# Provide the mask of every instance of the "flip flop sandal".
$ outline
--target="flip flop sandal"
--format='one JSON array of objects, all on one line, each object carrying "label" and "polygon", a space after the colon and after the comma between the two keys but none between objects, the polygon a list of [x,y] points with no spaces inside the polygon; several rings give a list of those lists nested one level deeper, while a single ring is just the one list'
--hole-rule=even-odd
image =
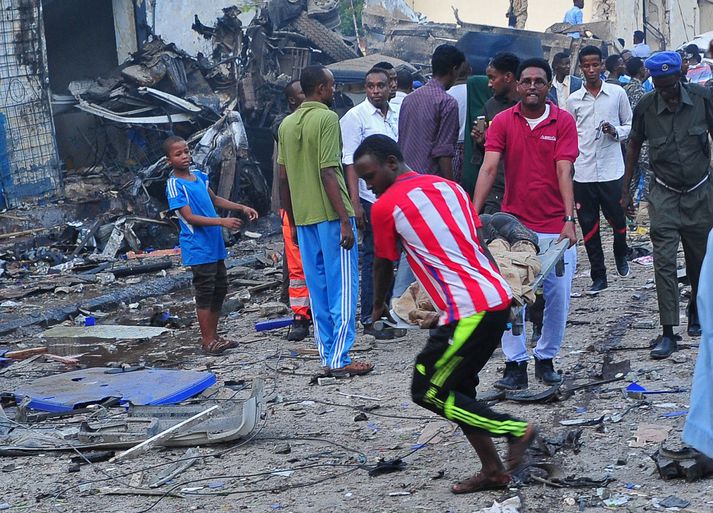
[{"label": "flip flop sandal", "polygon": [[222,354],[226,350],[235,347],[229,341],[222,339],[215,339],[206,346],[201,346],[205,354],[212,355],[218,355]]},{"label": "flip flop sandal", "polygon": [[223,343],[229,344],[228,350],[229,349],[237,348],[239,346],[239,342],[233,339],[226,338],[222,336],[218,335],[217,338],[221,343]]},{"label": "flip flop sandal", "polygon": [[369,373],[373,370],[374,366],[373,364],[365,362],[353,362],[339,369],[333,369],[330,371],[331,375],[338,378],[343,377],[355,376],[360,375],[364,375]]},{"label": "flip flop sandal", "polygon": [[507,474],[503,474],[495,478],[485,476],[481,473],[479,473],[463,481],[458,482],[451,486],[451,492],[455,494],[463,494],[472,493],[480,491],[491,490],[506,488],[511,481],[511,477]]}]

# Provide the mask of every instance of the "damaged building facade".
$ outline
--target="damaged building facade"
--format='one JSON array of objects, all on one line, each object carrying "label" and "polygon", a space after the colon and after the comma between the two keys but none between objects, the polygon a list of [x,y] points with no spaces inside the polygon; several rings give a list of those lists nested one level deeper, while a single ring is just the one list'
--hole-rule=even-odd
[{"label": "damaged building facade", "polygon": [[[222,3],[181,0],[3,0],[3,51],[0,86],[0,209],[61,197],[70,174],[84,178],[100,173],[112,182],[103,189],[136,193],[135,175],[143,178],[138,191],[148,200],[161,194],[160,140],[173,131],[197,144],[209,127],[220,121],[226,110],[238,111],[250,151],[248,155],[236,145],[220,155],[244,152],[227,178],[245,189],[260,189],[261,199],[253,198],[259,207],[271,179],[272,151],[271,123],[284,109],[281,88],[309,63],[331,64],[360,56],[361,49],[403,59],[418,66],[428,66],[428,54],[436,43],[457,40],[466,33],[499,30],[485,25],[506,25],[505,12],[512,6],[510,0],[494,0],[494,7],[484,14],[474,2],[456,1],[451,9],[438,9],[428,0],[366,0],[363,20],[359,41],[346,39],[335,31],[339,24],[339,0],[238,0]],[[597,36],[603,40],[627,37],[644,22],[652,47],[677,47],[713,22],[713,4],[708,0],[595,0],[586,4],[586,21],[599,22]],[[525,27],[532,37],[558,21],[570,1],[518,0],[518,9],[528,11]],[[556,41],[542,45],[554,48],[563,46]],[[223,125],[236,127],[234,119]]]},{"label": "damaged building facade", "polygon": [[[612,33],[626,40],[628,45],[632,44],[631,38],[634,30],[646,30],[648,43],[654,48],[677,48],[700,33],[713,30],[713,3],[709,0],[593,0],[584,2],[584,22],[612,22]],[[457,9],[462,20],[473,23],[501,26],[508,26],[506,14],[511,8],[518,16],[518,27],[536,31],[544,31],[553,25],[562,21],[564,14],[572,5],[571,0],[494,0],[488,4],[490,8],[484,11],[479,3],[466,0],[454,0],[450,5]],[[430,0],[406,0],[407,6],[438,22],[454,22],[453,12]]]},{"label": "damaged building facade", "polygon": [[[280,90],[309,63],[328,63],[358,57],[357,47],[333,31],[340,23],[338,0],[315,0],[258,2],[251,0],[222,3],[156,0],[4,0],[3,36],[5,45],[2,86],[3,101],[0,147],[0,207],[10,207],[60,197],[70,175],[90,176],[100,173],[112,182],[103,189],[135,191],[130,177],[159,168],[160,142],[168,133],[176,133],[197,144],[215,123],[236,128],[236,119],[224,119],[225,112],[234,110],[252,152],[242,156],[252,167],[264,170],[259,176],[235,172],[235,182],[269,181],[272,155],[271,123],[284,109]],[[236,137],[231,151],[238,155],[248,144]],[[153,193],[151,182],[140,184],[148,197]],[[255,189],[255,183],[243,183],[244,188]]]}]

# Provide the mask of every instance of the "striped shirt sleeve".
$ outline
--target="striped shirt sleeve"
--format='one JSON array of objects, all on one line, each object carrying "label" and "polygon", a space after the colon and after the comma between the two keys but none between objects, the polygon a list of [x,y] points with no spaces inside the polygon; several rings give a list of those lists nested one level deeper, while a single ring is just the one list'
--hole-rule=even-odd
[{"label": "striped shirt sleeve", "polygon": [[170,211],[171,210],[177,210],[189,204],[185,191],[182,185],[177,182],[176,178],[173,177],[168,179],[166,186],[166,195]]}]

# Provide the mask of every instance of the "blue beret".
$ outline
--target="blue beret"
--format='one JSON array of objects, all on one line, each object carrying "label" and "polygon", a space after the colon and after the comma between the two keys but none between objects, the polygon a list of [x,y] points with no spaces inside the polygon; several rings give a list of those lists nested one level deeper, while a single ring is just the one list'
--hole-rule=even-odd
[{"label": "blue beret", "polygon": [[666,76],[681,72],[682,58],[677,52],[669,51],[663,51],[653,55],[647,59],[644,64],[649,71],[652,78]]}]

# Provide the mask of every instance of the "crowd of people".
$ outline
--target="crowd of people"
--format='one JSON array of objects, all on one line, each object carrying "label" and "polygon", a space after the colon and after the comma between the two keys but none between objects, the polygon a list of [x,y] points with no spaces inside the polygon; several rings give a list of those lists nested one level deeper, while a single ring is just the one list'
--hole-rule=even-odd
[{"label": "crowd of people", "polygon": [[[363,332],[384,340],[404,335],[404,330],[376,329],[376,321],[389,321],[390,301],[417,280],[441,316],[414,365],[411,393],[415,402],[459,424],[483,463],[480,473],[452,486],[455,494],[506,486],[536,433],[532,423],[495,411],[476,398],[477,375],[500,345],[505,356],[505,372],[495,386],[509,391],[528,388],[528,363],[534,360],[534,378],[550,386],[563,380],[554,363],[564,340],[573,279],[577,264],[577,222],[581,230],[592,281],[589,291],[594,295],[609,287],[600,227],[602,215],[613,230],[613,262],[618,276],[628,276],[627,215],[645,199],[648,203],[661,331],[650,358],[663,359],[673,354],[681,337],[673,331],[680,321],[676,255],[681,240],[692,292],[688,308],[687,335],[700,336],[696,298],[708,234],[713,226],[713,187],[710,181],[710,134],[713,130],[713,91],[683,80],[684,60],[677,52],[658,52],[642,61],[640,46],[628,55],[604,56],[600,47],[583,46],[577,55],[558,53],[549,61],[503,53],[492,56],[484,77],[474,80],[463,52],[445,43],[434,50],[431,80],[414,90],[411,74],[384,61],[364,75],[365,99],[340,118],[330,107],[335,93],[335,78],[325,66],[309,66],[284,90],[291,113],[280,122],[276,135],[279,187],[291,303],[296,321],[290,334],[292,341],[306,337],[312,323],[323,372],[337,378],[371,373],[374,363],[352,360],[349,353],[357,334],[357,311]],[[186,142],[174,137],[166,142],[167,157],[175,172],[166,186],[171,208],[179,212],[184,263],[193,266],[197,305],[205,351],[216,355],[233,344],[217,336],[215,325],[224,293],[225,271],[214,225],[236,227],[237,220],[215,220],[213,205],[255,216],[255,211],[214,196],[203,173],[189,170]],[[513,294],[484,242],[480,213],[508,212],[536,235],[541,245],[567,240],[562,272],[549,272],[529,316],[534,321],[531,351],[525,333],[515,334],[507,326]],[[482,103],[482,116],[469,123],[470,84],[485,83],[493,96]],[[491,437],[507,437],[509,451],[503,463]],[[479,166],[472,188],[463,173],[465,162]],[[644,84],[650,80],[655,90],[647,93]]]}]

